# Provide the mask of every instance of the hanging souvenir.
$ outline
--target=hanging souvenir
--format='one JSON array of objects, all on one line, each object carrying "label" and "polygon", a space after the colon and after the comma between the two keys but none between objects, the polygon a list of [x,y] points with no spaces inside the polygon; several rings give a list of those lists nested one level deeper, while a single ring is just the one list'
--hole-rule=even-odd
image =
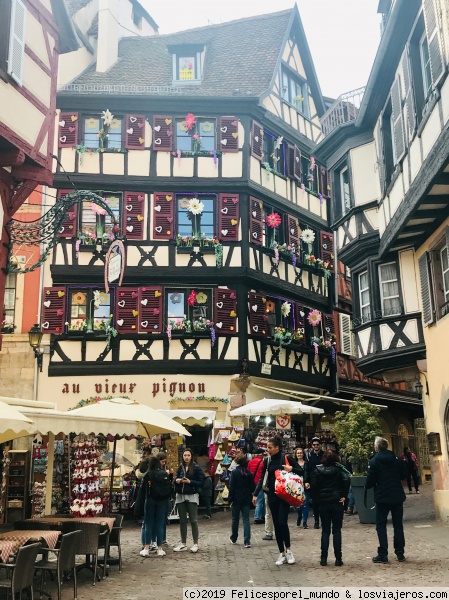
[{"label": "hanging souvenir", "polygon": [[209,469],[209,473],[211,477],[215,477],[214,476],[216,472],[215,464],[213,463],[212,462]]},{"label": "hanging souvenir", "polygon": [[215,501],[215,505],[220,506],[224,505],[225,503],[223,499],[221,491],[220,491],[217,496]]},{"label": "hanging souvenir", "polygon": [[213,442],[213,435],[212,437],[213,430],[211,429],[208,439],[208,441],[207,446],[209,447]]},{"label": "hanging souvenir", "polygon": [[220,431],[219,431],[216,436],[214,440],[214,443],[218,445],[222,443],[223,441],[223,439]]},{"label": "hanging souvenir", "polygon": [[216,449],[214,444],[210,444],[209,446],[208,455],[209,460],[214,460],[214,456],[215,456]]},{"label": "hanging souvenir", "polygon": [[221,494],[223,499],[227,501],[227,500],[229,497],[229,491],[227,486],[225,486],[224,489]]},{"label": "hanging souvenir", "polygon": [[218,460],[219,461],[223,460],[223,455],[220,449],[221,448],[218,448],[214,458],[214,460]]},{"label": "hanging souvenir", "polygon": [[237,444],[237,448],[246,448],[246,440],[242,437],[238,440]]},{"label": "hanging souvenir", "polygon": [[237,454],[238,451],[235,445],[233,444],[231,448],[231,449],[228,450],[228,456],[231,458],[235,458]]},{"label": "hanging souvenir", "polygon": [[239,434],[234,429],[230,435],[229,434],[228,440],[233,442],[239,440],[240,438]]},{"label": "hanging souvenir", "polygon": [[224,457],[222,457],[222,465],[228,465],[232,462],[231,461],[227,453],[226,453]]},{"label": "hanging souvenir", "polygon": [[220,478],[220,479],[222,482],[226,482],[230,481],[230,474],[228,470],[226,469],[225,469],[222,474]]},{"label": "hanging souvenir", "polygon": [[215,487],[215,490],[218,491],[222,491],[224,488],[224,486],[222,482],[220,481],[219,480]]},{"label": "hanging souvenir", "polygon": [[216,467],[215,474],[217,475],[221,475],[223,473],[223,469],[221,465],[222,464],[218,464],[217,469]]}]

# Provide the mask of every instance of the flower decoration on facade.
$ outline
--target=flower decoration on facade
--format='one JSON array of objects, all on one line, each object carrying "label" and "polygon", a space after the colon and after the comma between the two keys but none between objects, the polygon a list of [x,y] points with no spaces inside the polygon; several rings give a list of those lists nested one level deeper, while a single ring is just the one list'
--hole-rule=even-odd
[{"label": "flower decoration on facade", "polygon": [[301,233],[300,237],[303,242],[309,244],[313,244],[313,243],[315,239],[315,235],[314,231],[308,228],[305,228]]},{"label": "flower decoration on facade", "polygon": [[266,222],[268,226],[268,227],[273,228],[273,229],[279,227],[280,223],[281,224],[282,220],[279,214],[277,213],[272,213],[266,216]]},{"label": "flower decoration on facade", "polygon": [[280,326],[279,326],[274,329],[273,334],[273,341],[281,346],[281,347],[289,344],[292,340],[292,333],[288,331],[284,328]]},{"label": "flower decoration on facade", "polygon": [[279,136],[276,140],[274,144],[274,149],[279,149],[283,141],[283,136]]},{"label": "flower decoration on facade", "polygon": [[308,319],[309,324],[313,326],[314,327],[318,326],[321,322],[322,321],[322,317],[321,313],[317,310],[312,310],[308,315],[307,319]]},{"label": "flower decoration on facade", "polygon": [[104,215],[106,214],[106,210],[98,205],[94,203],[91,203],[91,211],[98,215]]},{"label": "flower decoration on facade", "polygon": [[84,293],[80,292],[79,292],[75,294],[72,299],[73,303],[77,305],[84,305],[86,302],[86,296]]},{"label": "flower decoration on facade", "polygon": [[285,301],[281,306],[281,313],[283,317],[287,317],[290,315],[291,309],[291,305],[289,302]]},{"label": "flower decoration on facade", "polygon": [[170,344],[172,337],[172,326],[170,323],[167,327],[167,337]]},{"label": "flower decoration on facade", "polygon": [[98,310],[99,309],[101,304],[102,304],[102,295],[100,291],[99,290],[95,290],[93,293],[93,303],[96,310]]},{"label": "flower decoration on facade", "polygon": [[205,402],[203,401],[211,402],[215,402],[228,403],[230,399],[226,398],[221,398],[213,396],[211,397],[202,395],[204,396],[196,396],[198,397],[189,396],[184,398],[180,397],[176,397],[168,400],[169,403],[180,402]]},{"label": "flower decoration on facade", "polygon": [[114,117],[114,115],[108,110],[110,109],[106,109],[106,110],[102,112],[101,118],[103,119],[104,125],[109,126],[112,124]]},{"label": "flower decoration on facade", "polygon": [[194,305],[196,302],[196,295],[197,295],[195,290],[192,290],[187,300],[187,301],[190,306],[194,306]]},{"label": "flower decoration on facade", "polygon": [[199,304],[205,304],[207,301],[207,295],[203,293],[205,292],[201,292],[197,294],[196,298],[196,302]]},{"label": "flower decoration on facade", "polygon": [[178,304],[180,303],[182,299],[182,295],[179,293],[172,293],[170,296],[170,302],[174,304]]},{"label": "flower decoration on facade", "polygon": [[189,130],[192,130],[196,122],[195,116],[191,113],[188,113],[185,119],[186,128]]},{"label": "flower decoration on facade", "polygon": [[196,197],[189,200],[189,206],[188,211],[192,213],[194,215],[201,215],[204,209],[204,204]]}]

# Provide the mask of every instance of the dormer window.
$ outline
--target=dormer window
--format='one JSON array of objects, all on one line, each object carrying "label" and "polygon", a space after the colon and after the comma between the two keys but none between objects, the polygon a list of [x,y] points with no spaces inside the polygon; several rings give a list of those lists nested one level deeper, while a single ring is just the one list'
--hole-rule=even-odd
[{"label": "dormer window", "polygon": [[192,45],[187,46],[183,46],[171,47],[173,59],[173,80],[174,82],[187,84],[200,82],[202,78],[202,69],[204,46]]}]

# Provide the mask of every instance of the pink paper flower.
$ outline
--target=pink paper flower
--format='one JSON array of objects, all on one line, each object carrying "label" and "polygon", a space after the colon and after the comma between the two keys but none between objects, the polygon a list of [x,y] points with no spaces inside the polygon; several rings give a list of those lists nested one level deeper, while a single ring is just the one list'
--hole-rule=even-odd
[{"label": "pink paper flower", "polygon": [[274,213],[267,215],[266,220],[267,225],[271,228],[276,228],[281,224],[282,220],[279,214],[277,213]]},{"label": "pink paper flower", "polygon": [[321,323],[322,317],[321,313],[317,310],[312,310],[308,315],[308,320],[309,324],[315,327],[319,325]]},{"label": "pink paper flower", "polygon": [[188,130],[191,130],[194,126],[196,122],[195,116],[192,113],[188,113],[185,119],[186,126]]},{"label": "pink paper flower", "polygon": [[106,214],[106,210],[100,207],[99,205],[92,203],[91,206],[91,210],[95,213],[99,215],[104,215]]}]

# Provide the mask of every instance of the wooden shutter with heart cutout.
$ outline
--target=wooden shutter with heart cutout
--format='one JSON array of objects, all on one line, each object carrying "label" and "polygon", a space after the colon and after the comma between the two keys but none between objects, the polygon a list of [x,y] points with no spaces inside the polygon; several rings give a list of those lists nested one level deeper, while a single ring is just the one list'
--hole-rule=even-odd
[{"label": "wooden shutter with heart cutout", "polygon": [[250,335],[258,337],[264,337],[267,333],[268,327],[268,323],[266,319],[265,308],[265,296],[259,293],[251,292],[249,295],[249,313]]},{"label": "wooden shutter with heart cutout", "polygon": [[43,293],[43,298],[41,315],[42,331],[45,334],[61,334],[65,332],[66,312],[66,287],[45,287]]},{"label": "wooden shutter with heart cutout", "polygon": [[263,217],[263,202],[253,197],[250,197],[250,242],[258,245],[262,245],[263,239],[263,232],[264,228]]},{"label": "wooden shutter with heart cutout", "polygon": [[138,333],[139,303],[139,288],[121,287],[116,287],[115,304],[115,327],[119,333],[123,334],[134,333]]},{"label": "wooden shutter with heart cutout", "polygon": [[235,290],[219,288],[215,288],[214,291],[214,322],[217,335],[224,334],[236,334],[236,309],[237,307],[236,294]]},{"label": "wooden shutter with heart cutout", "polygon": [[145,115],[126,115],[126,138],[125,147],[129,150],[143,150],[145,146]]},{"label": "wooden shutter with heart cutout", "polygon": [[300,149],[296,146],[294,148],[294,178],[297,179],[300,183],[302,180],[302,158]]},{"label": "wooden shutter with heart cutout", "polygon": [[251,137],[251,152],[252,156],[253,156],[259,160],[262,160],[263,156],[263,129],[261,125],[255,121],[252,122]]},{"label": "wooden shutter with heart cutout", "polygon": [[299,330],[299,332],[304,336],[303,340],[297,340],[297,343],[306,343],[305,335],[306,309],[302,304],[295,302],[294,305],[295,330]]},{"label": "wooden shutter with heart cutout", "polygon": [[[77,222],[78,206],[79,205],[75,204],[70,207],[66,213],[66,217],[58,232],[58,238],[71,238],[77,236]],[[63,190],[58,190],[57,195],[57,199],[61,201],[63,199],[74,190],[65,189]]]},{"label": "wooden shutter with heart cutout", "polygon": [[329,270],[334,272],[334,267],[333,244],[334,238],[333,234],[325,231],[320,231],[320,239],[321,259],[329,263]]},{"label": "wooden shutter with heart cutout", "polygon": [[219,141],[218,148],[221,152],[239,152],[238,124],[238,118],[233,116],[222,116],[220,119]]},{"label": "wooden shutter with heart cutout", "polygon": [[122,212],[122,230],[127,239],[132,240],[143,240],[144,224],[145,192],[124,192],[124,209]]},{"label": "wooden shutter with heart cutout", "polygon": [[300,238],[301,230],[298,219],[291,215],[287,215],[287,244],[294,246],[298,251],[300,248]]},{"label": "wooden shutter with heart cutout", "polygon": [[170,116],[153,115],[153,150],[158,151],[172,151],[173,145],[173,118]]},{"label": "wooden shutter with heart cutout", "polygon": [[325,167],[321,166],[319,167],[320,181],[320,193],[321,193],[323,197],[330,197],[330,179],[329,172]]},{"label": "wooden shutter with heart cutout", "polygon": [[162,324],[162,319],[163,315],[162,310],[162,287],[159,286],[139,287],[139,307],[138,328],[140,333],[162,333],[163,329]]},{"label": "wooden shutter with heart cutout", "polygon": [[335,323],[333,315],[325,314],[323,314],[323,327],[325,339],[332,335],[335,335]]},{"label": "wooden shutter with heart cutout", "polygon": [[61,112],[59,116],[58,129],[58,148],[69,147],[75,147],[78,143],[78,112]]},{"label": "wooden shutter with heart cutout", "polygon": [[239,194],[219,194],[218,217],[218,238],[222,241],[239,241]]},{"label": "wooden shutter with heart cutout", "polygon": [[153,232],[153,239],[158,240],[169,240],[174,238],[175,225],[174,221],[175,203],[175,197],[173,192],[159,192],[154,193],[153,214],[153,224],[152,228]]}]

